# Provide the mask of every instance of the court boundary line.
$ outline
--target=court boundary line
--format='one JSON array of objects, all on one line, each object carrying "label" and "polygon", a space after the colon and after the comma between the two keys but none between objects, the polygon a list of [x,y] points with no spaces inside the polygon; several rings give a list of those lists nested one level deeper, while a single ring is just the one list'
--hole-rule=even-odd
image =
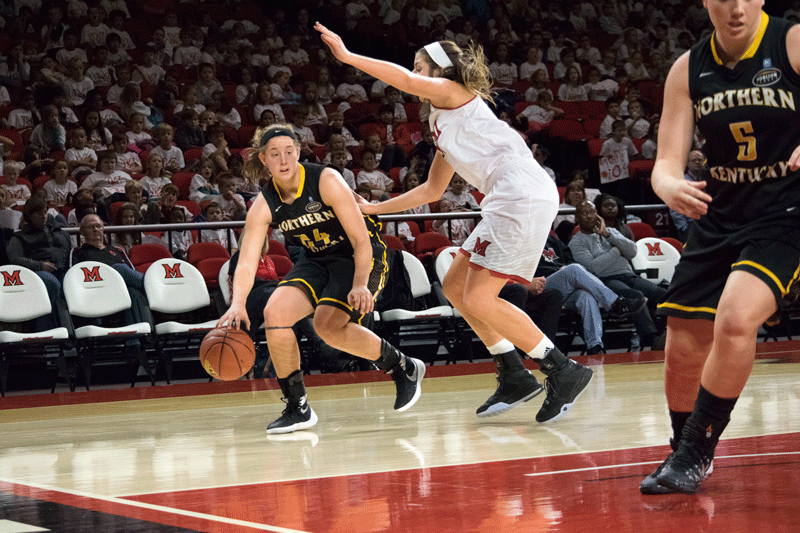
[{"label": "court boundary line", "polygon": [[[633,463],[621,463],[610,465],[581,468],[553,471],[529,473],[523,475],[527,477],[539,477],[548,475],[552,475],[592,471],[597,471],[655,464],[659,464],[664,461],[654,460],[656,461],[649,461]],[[715,457],[714,460],[734,459],[756,457],[782,456],[791,455],[800,455],[800,451],[789,451],[785,452],[768,452],[762,453],[719,456]]]},{"label": "court boundary line", "polygon": [[[197,491],[201,491],[258,485],[267,485],[279,483],[286,483],[310,481],[340,477],[357,476],[407,471],[456,467],[486,464],[534,460],[575,455],[605,453],[617,451],[640,450],[667,448],[667,445],[652,445],[648,446],[635,446],[628,448],[616,448],[604,450],[596,450],[591,452],[579,451],[571,451],[567,453],[543,455],[512,459],[501,459],[490,461],[473,461],[442,465],[434,465],[409,468],[395,468],[359,473],[319,475],[312,477],[295,478],[269,481],[258,481],[173,490],[118,495],[117,498],[132,498],[162,494],[168,494]],[[790,432],[786,433],[769,433],[724,439],[720,442],[777,436],[796,435],[800,438],[800,432]],[[638,463],[632,463],[625,466],[636,466],[662,463],[663,459]],[[590,468],[585,470],[606,469],[619,466],[611,465],[612,466]],[[540,473],[546,475],[569,471],[549,471]],[[523,474],[527,477],[535,474]],[[737,456],[724,456],[728,457],[739,457]]]},{"label": "court boundary line", "polygon": [[[310,532],[274,526],[213,515],[153,504],[111,496],[104,496],[81,491],[67,489],[55,488],[35,483],[21,482],[5,478],[0,478],[0,482],[18,486],[74,496],[153,511],[194,518],[230,525],[246,527],[276,533],[310,533]],[[108,514],[114,514],[107,511],[97,511],[93,509],[87,509]]]}]

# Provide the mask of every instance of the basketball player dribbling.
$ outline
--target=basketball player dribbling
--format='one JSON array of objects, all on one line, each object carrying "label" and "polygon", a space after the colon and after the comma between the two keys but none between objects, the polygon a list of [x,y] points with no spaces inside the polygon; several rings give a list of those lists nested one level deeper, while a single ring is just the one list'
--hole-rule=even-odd
[{"label": "basketball player dribbling", "polygon": [[[715,30],[679,58],[668,73],[652,186],[657,195],[672,209],[697,221],[691,225],[681,259],[658,311],[668,317],[665,370],[665,388],[673,432],[671,455],[639,485],[643,494],[694,493],[711,471],[715,448],[752,370],[759,327],[779,310],[787,296],[796,294],[800,260],[800,153],[800,118],[795,107],[800,103],[800,27],[762,12],[764,0],[703,0]],[[706,141],[704,150],[711,175],[709,181],[693,182],[682,179],[696,124]]]},{"label": "basketball player dribbling", "polygon": [[523,365],[515,346],[521,349],[538,363],[546,378],[547,396],[535,419],[540,422],[552,421],[566,413],[591,380],[591,370],[568,359],[542,333],[524,312],[498,297],[501,288],[510,280],[530,284],[559,204],[555,184],[537,163],[519,135],[494,116],[484,99],[489,97],[490,78],[481,49],[461,49],[451,41],[433,42],[416,53],[413,72],[395,64],[350,53],[338,35],[318,23],[315,27],[336,58],[400,90],[417,96],[430,107],[429,122],[436,141],[437,149],[427,182],[387,202],[359,206],[364,214],[398,212],[439,199],[456,172],[486,196],[482,204],[482,220],[462,246],[446,276],[443,286],[446,297],[461,313],[495,359],[498,370],[498,389],[477,411],[479,418],[508,412],[540,393],[543,387]]},{"label": "basketball player dribbling", "polygon": [[286,275],[268,301],[264,311],[266,335],[280,387],[287,405],[281,416],[267,427],[267,433],[287,433],[312,427],[319,421],[308,402],[300,364],[300,352],[292,326],[299,320],[313,314],[314,330],[329,346],[372,361],[381,369],[392,375],[398,393],[393,409],[404,412],[418,400],[425,367],[423,362],[406,356],[361,324],[366,315],[372,313],[375,299],[385,283],[387,271],[386,246],[380,237],[380,224],[360,214],[353,194],[337,170],[319,165],[299,163],[300,141],[291,126],[278,124],[257,130],[253,142],[253,156],[246,171],[263,175],[267,169],[270,177],[248,212],[239,260],[234,277],[231,308],[219,319],[218,327],[250,327],[246,305],[270,222],[276,223],[283,233],[288,244],[304,248],[305,254]]}]

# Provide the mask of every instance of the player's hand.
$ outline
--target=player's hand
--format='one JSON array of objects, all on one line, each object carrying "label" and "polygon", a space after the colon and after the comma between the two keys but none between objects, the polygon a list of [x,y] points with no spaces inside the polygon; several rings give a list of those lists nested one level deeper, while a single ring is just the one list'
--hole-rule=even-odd
[{"label": "player's hand", "polygon": [[797,146],[793,152],[788,162],[790,170],[795,171],[800,167],[800,146]]},{"label": "player's hand", "polygon": [[675,211],[693,219],[698,219],[707,213],[708,207],[708,203],[712,202],[712,197],[703,191],[706,186],[706,181],[694,182],[676,178],[663,180],[656,193],[669,207]]},{"label": "player's hand", "polygon": [[217,328],[236,329],[242,329],[242,325],[245,325],[244,329],[249,330],[250,328],[250,322],[244,304],[238,304],[232,303],[230,308],[228,310],[218,321],[216,325]]},{"label": "player's hand", "polygon": [[372,312],[374,307],[374,299],[368,288],[364,285],[359,285],[353,287],[348,295],[348,303],[360,313],[365,314]]},{"label": "player's hand", "polygon": [[344,63],[348,63],[348,60],[351,55],[343,43],[341,37],[318,22],[315,22],[315,29],[320,32],[322,40],[329,48],[336,59]]}]

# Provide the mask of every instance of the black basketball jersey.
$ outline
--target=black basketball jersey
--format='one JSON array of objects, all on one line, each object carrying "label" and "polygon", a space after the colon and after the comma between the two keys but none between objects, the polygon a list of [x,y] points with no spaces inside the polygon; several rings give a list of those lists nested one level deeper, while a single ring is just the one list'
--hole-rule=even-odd
[{"label": "black basketball jersey", "polygon": [[763,14],[755,40],[733,69],[725,67],[718,56],[713,34],[691,48],[689,63],[689,88],[698,127],[706,141],[703,150],[707,158],[711,179],[706,190],[713,198],[708,215],[715,223],[731,229],[762,217],[800,205],[800,172],[789,171],[788,160],[800,141],[800,78],[791,67],[786,48],[786,35],[793,23]]},{"label": "black basketball jersey", "polygon": [[[352,256],[354,251],[345,231],[331,207],[322,200],[319,188],[321,173],[325,167],[315,164],[301,163],[299,167],[300,177],[300,185],[295,199],[290,203],[285,203],[278,188],[271,179],[263,188],[261,192],[268,204],[272,214],[272,220],[282,232],[288,245],[301,246],[305,248],[310,256],[335,254],[339,255]],[[374,246],[380,239],[380,224],[369,217],[364,218]]]}]

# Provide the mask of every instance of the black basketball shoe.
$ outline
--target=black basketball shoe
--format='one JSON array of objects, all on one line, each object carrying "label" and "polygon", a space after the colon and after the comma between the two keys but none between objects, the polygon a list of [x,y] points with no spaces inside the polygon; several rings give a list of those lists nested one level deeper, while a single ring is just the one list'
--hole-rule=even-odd
[{"label": "black basketball shoe", "polygon": [[[641,482],[640,487],[640,493],[648,495],[653,495],[674,493],[675,491],[657,482],[657,478],[661,473],[666,465],[670,462],[678,448],[678,444],[674,439],[670,438],[670,445],[673,451],[658,467]],[[711,475],[713,471],[713,459],[705,472],[704,479]]]},{"label": "black basketball shoe", "polygon": [[689,441],[683,438],[678,448],[665,462],[661,471],[656,477],[656,482],[673,492],[678,492],[686,494],[694,494],[698,489],[700,484],[710,473],[713,469],[713,449],[709,450],[695,442]]},{"label": "black basketball shoe", "polygon": [[631,298],[623,298],[621,297],[616,300],[609,311],[610,316],[617,318],[621,318],[630,316],[636,314],[642,310],[648,302],[648,298],[641,296],[643,297]]},{"label": "black basketball shoe", "polygon": [[305,395],[301,397],[299,402],[289,400],[281,398],[287,404],[280,417],[268,425],[267,432],[269,434],[289,433],[310,428],[317,424],[318,418],[316,414],[307,402],[307,398]]},{"label": "black basketball shoe", "polygon": [[421,382],[425,373],[425,364],[420,360],[411,357],[405,356],[402,363],[398,364],[391,372],[392,378],[396,385],[397,394],[394,406],[394,410],[402,412],[408,409],[416,403],[421,394]]},{"label": "black basketball shoe", "polygon": [[554,372],[545,379],[545,387],[547,394],[542,406],[536,416],[536,422],[543,423],[557,420],[567,413],[591,380],[593,376],[593,371],[585,366],[569,360],[569,364],[560,370]]},{"label": "black basketball shoe", "polygon": [[478,417],[487,417],[499,415],[515,408],[539,394],[543,391],[542,384],[525,368],[517,370],[509,371],[499,371],[497,376],[498,386],[494,394],[481,406],[475,411]]}]

